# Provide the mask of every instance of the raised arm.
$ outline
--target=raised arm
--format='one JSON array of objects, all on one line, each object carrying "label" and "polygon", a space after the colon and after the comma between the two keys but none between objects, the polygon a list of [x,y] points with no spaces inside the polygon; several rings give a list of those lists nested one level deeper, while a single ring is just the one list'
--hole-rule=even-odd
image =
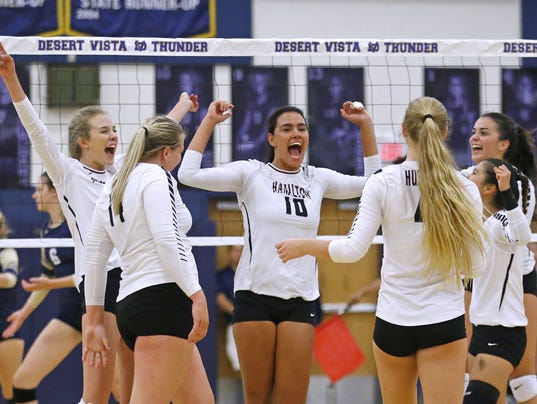
[{"label": "raised arm", "polygon": [[383,167],[380,158],[372,119],[367,110],[362,106],[358,108],[354,107],[352,101],[346,101],[343,105],[340,111],[343,118],[348,121],[358,126],[359,126],[363,150],[364,162],[364,176],[368,177]]},{"label": "raised arm", "polygon": [[505,243],[515,245],[526,245],[531,239],[531,229],[521,208],[518,204],[510,185],[511,173],[509,169],[504,165],[498,167],[494,167],[494,169],[505,211],[508,218],[507,225],[502,227],[503,233],[503,238]]},{"label": "raised arm", "polygon": [[188,150],[196,151],[202,154],[204,153],[206,146],[217,124],[223,122],[229,118],[234,107],[234,105],[224,101],[213,101],[210,105],[207,112],[189,145]]},{"label": "raised arm", "polygon": [[43,162],[46,170],[54,183],[59,183],[62,169],[61,163],[62,157],[54,140],[50,137],[47,129],[41,121],[39,117],[22,88],[16,73],[14,60],[0,43],[0,73],[9,91],[17,113],[31,141],[34,148]]},{"label": "raised arm", "polygon": [[13,102],[19,102],[23,100],[27,97],[21,85],[16,73],[14,59],[7,52],[4,47],[0,41],[0,75],[3,79],[10,94]]},{"label": "raised arm", "polygon": [[245,161],[228,163],[217,167],[201,168],[203,154],[208,143],[217,124],[223,122],[229,118],[234,107],[233,105],[225,101],[214,101],[210,105],[205,116],[190,143],[187,151],[185,152],[177,174],[178,181],[186,185],[208,190],[217,191],[235,191],[241,186],[243,172],[240,165]]},{"label": "raised arm", "polygon": [[168,113],[167,116],[177,122],[180,123],[184,118],[188,112],[197,112],[199,108],[199,103],[197,94],[189,94],[185,92],[182,92],[177,103],[175,105]]},{"label": "raised arm", "polygon": [[365,108],[353,108],[353,102],[349,101],[346,101],[340,111],[343,118],[352,123],[359,126],[362,140],[364,157],[379,155],[372,119],[368,112]]}]

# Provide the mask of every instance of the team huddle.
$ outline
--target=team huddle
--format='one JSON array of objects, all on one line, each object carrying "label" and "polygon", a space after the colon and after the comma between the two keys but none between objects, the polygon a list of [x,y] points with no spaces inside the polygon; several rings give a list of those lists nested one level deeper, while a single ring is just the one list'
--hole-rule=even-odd
[{"label": "team huddle", "polygon": [[[48,213],[51,221],[43,228],[43,237],[72,237],[76,248],[43,253],[43,276],[21,281],[25,290],[32,292],[20,310],[13,293],[19,271],[16,250],[0,250],[1,381],[4,398],[10,403],[37,403],[37,385],[81,342],[83,354],[83,390],[79,404],[107,404],[112,393],[122,404],[215,403],[215,398],[196,344],[206,336],[210,317],[188,236],[193,219],[179,192],[178,182],[204,190],[235,193],[243,217],[244,245],[234,280],[232,324],[246,403],[306,403],[312,362],[319,293],[317,259],[353,263],[363,258],[381,227],[384,248],[372,345],[383,403],[416,403],[419,387],[425,403],[505,403],[508,390],[519,403],[537,403],[536,353],[537,349],[537,274],[531,244],[531,224],[535,211],[535,169],[532,136],[503,113],[486,113],[477,120],[468,141],[475,166],[458,169],[445,142],[451,125],[446,108],[437,99],[423,96],[409,102],[400,128],[408,150],[404,161],[382,167],[371,116],[361,103],[342,100],[341,117],[357,127],[364,155],[364,176],[354,176],[306,164],[310,133],[303,110],[294,106],[280,106],[267,117],[266,139],[272,150],[269,161],[241,160],[202,169],[202,157],[216,127],[233,116],[234,104],[221,100],[212,102],[185,152],[182,118],[199,110],[200,101],[196,94],[181,93],[175,106],[164,116],[148,117],[136,131],[124,156],[117,153],[118,137],[113,119],[103,108],[92,106],[78,110],[68,126],[69,157],[61,153],[18,81],[14,61],[0,43],[0,71],[18,115],[45,169],[33,196],[38,209]],[[359,210],[345,239],[317,240],[323,198],[347,200],[360,197]],[[24,358],[19,328],[52,288],[65,288],[58,315],[47,325]],[[5,220],[0,215],[0,236],[6,236]],[[177,180],[170,172],[179,166]]]}]

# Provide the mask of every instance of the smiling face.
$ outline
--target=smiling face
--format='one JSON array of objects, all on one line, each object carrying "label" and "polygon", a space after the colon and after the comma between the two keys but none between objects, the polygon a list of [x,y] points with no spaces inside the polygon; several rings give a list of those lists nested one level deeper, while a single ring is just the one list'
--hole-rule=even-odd
[{"label": "smiling face", "polygon": [[509,140],[500,140],[500,134],[498,125],[495,121],[488,117],[480,117],[475,123],[469,142],[472,156],[472,160],[477,164],[487,158],[493,158],[502,159],[509,146]]},{"label": "smiling face", "polygon": [[299,169],[304,159],[309,142],[309,134],[307,125],[302,115],[296,112],[283,112],[277,119],[273,132],[268,134],[268,141],[274,149],[274,157],[273,164],[280,169],[288,171],[294,171]]},{"label": "smiling face", "polygon": [[102,171],[105,167],[113,164],[118,142],[118,137],[116,128],[110,116],[106,114],[100,114],[93,117],[88,121],[89,131],[89,138],[78,137],[78,142],[81,152],[81,156],[80,161],[89,167]]},{"label": "smiling face", "polygon": [[475,166],[472,172],[468,177],[477,187],[479,190],[482,198],[483,198],[483,194],[486,183],[485,185],[485,169],[484,162],[481,162]]},{"label": "smiling face", "polygon": [[498,210],[502,208],[502,199],[498,191],[498,185],[494,168],[501,164],[502,160],[492,160],[486,159],[477,164],[474,168],[472,172],[468,177],[478,188],[483,204],[483,213],[485,217],[487,217]]}]

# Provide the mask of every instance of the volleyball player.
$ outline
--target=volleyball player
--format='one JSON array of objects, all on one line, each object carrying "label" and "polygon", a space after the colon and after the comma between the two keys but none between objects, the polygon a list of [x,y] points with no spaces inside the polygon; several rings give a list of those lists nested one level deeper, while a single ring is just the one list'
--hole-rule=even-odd
[{"label": "volleyball player", "polygon": [[216,125],[226,120],[234,106],[223,101],[212,102],[189,146],[178,172],[179,180],[187,185],[213,191],[231,191],[236,193],[243,216],[244,234],[244,247],[235,275],[233,325],[233,333],[237,347],[246,403],[268,403],[272,396],[274,402],[301,403],[306,402],[313,352],[314,326],[317,322],[316,301],[319,297],[317,269],[315,258],[307,257],[289,264],[282,264],[272,247],[277,241],[289,236],[315,237],[318,229],[323,198],[346,199],[360,196],[368,175],[381,168],[371,118],[365,109],[352,109],[352,102],[346,102],[340,110],[342,117],[360,126],[365,159],[366,177],[344,175],[329,169],[313,167],[303,163],[309,142],[308,126],[302,111],[295,106],[282,106],[269,115],[267,140],[274,153],[268,164],[257,160],[237,161],[215,167],[200,169],[202,155]]},{"label": "volleyball player", "polygon": [[121,398],[131,404],[182,402],[202,404],[215,402],[196,343],[205,336],[208,328],[208,311],[204,293],[199,284],[196,264],[186,234],[192,225],[192,218],[179,194],[176,181],[170,173],[179,163],[184,147],[184,133],[182,127],[168,117],[158,116],[148,120],[137,131],[130,145],[122,166],[116,175],[105,186],[96,206],[87,243],[86,266],[86,300],[88,315],[88,325],[84,335],[83,360],[93,366],[106,366],[110,347],[103,321],[105,299],[104,288],[106,281],[106,259],[114,247],[119,251],[123,264],[117,307],[117,318],[119,330],[124,341],[134,353],[134,380],[131,398]]},{"label": "volleyball player", "polygon": [[[117,169],[115,160],[118,137],[115,126],[109,114],[97,106],[85,107],[76,112],[69,125],[69,158],[61,153],[24,92],[16,74],[14,61],[0,42],[0,73],[9,91],[16,110],[29,136],[33,146],[40,158],[56,189],[67,222],[75,244],[75,282],[84,300],[84,280],[83,266],[85,250],[85,240],[89,231],[91,217],[95,204],[104,184]],[[114,250],[107,261],[108,275],[104,320],[111,346],[110,359],[106,368],[96,368],[83,365],[84,381],[84,389],[81,404],[87,403],[98,404],[107,403],[110,395],[115,363],[115,353],[119,348],[121,396],[129,396],[132,380],[132,356],[127,348],[120,340],[115,317],[116,300],[121,272],[119,254]],[[169,115],[179,122],[194,104],[189,95],[183,92],[178,102]],[[85,328],[86,315],[83,315],[81,327]]]},{"label": "volleyball player", "polygon": [[[0,249],[0,326],[2,330],[9,325],[7,318],[16,308],[17,302],[17,292],[15,288],[17,281],[19,269],[19,264],[18,255],[15,249],[11,248]],[[12,380],[15,373],[22,360],[24,347],[24,341],[16,334],[4,337],[3,335],[0,339],[0,382],[3,396],[8,404],[15,403],[13,399],[13,387]],[[5,216],[0,211],[0,239],[7,237],[10,232]]]},{"label": "volleyball player", "polygon": [[443,105],[434,98],[422,97],[412,101],[407,108],[402,125],[402,134],[409,148],[406,162],[386,167],[369,179],[365,186],[359,208],[347,238],[329,241],[308,238],[285,240],[275,245],[282,261],[292,265],[299,257],[308,256],[340,262],[355,262],[364,257],[381,223],[384,240],[384,256],[381,271],[381,286],[378,299],[373,339],[373,348],[383,400],[385,404],[415,403],[417,395],[416,381],[420,379],[424,402],[443,404],[461,403],[463,398],[466,351],[466,339],[464,319],[464,293],[461,277],[473,278],[484,270],[483,238],[484,232],[481,221],[482,205],[477,187],[454,168],[451,154],[444,143],[449,127],[449,118]]},{"label": "volleyball player", "polygon": [[[42,277],[32,278],[28,281],[22,281],[23,288],[31,293],[22,308],[15,311],[8,317],[9,326],[3,331],[2,336],[6,338],[15,334],[20,328],[24,322],[46,297],[51,289],[62,288],[59,298],[59,311],[55,318],[51,319],[34,342],[24,358],[13,378],[14,390],[14,403],[37,403],[36,389],[39,384],[81,341],[81,300],[79,292],[75,288],[73,276],[74,272],[74,253],[72,248],[56,248],[52,247],[42,249],[41,258],[43,273]],[[43,172],[36,186],[33,196],[38,211],[48,213],[49,221],[42,227],[42,238],[72,238],[63,215],[55,188],[47,174]]]},{"label": "volleyball player", "polygon": [[487,232],[485,247],[488,263],[486,272],[480,277],[473,280],[471,301],[469,315],[473,328],[469,351],[470,380],[465,393],[464,404],[493,404],[506,401],[506,390],[509,377],[522,358],[525,348],[527,319],[524,312],[523,295],[523,267],[524,253],[523,249],[531,237],[531,230],[522,208],[516,203],[519,197],[518,180],[522,183],[522,191],[521,200],[526,201],[529,193],[528,178],[505,161],[494,159],[485,159],[476,166],[469,178],[479,188],[483,203],[484,226]]},{"label": "volleyball player", "polygon": [[[487,158],[494,158],[506,161],[516,167],[530,179],[529,185],[530,191],[525,206],[520,205],[525,209],[527,221],[531,225],[535,212],[535,195],[534,182],[537,178],[534,156],[534,140],[530,133],[518,125],[506,114],[495,112],[484,113],[475,123],[469,142],[473,161],[477,164]],[[528,324],[526,328],[527,342],[523,358],[511,376],[510,385],[513,396],[517,401],[532,404],[537,404],[537,384],[536,367],[537,343],[537,276],[534,255],[527,247],[525,251],[523,287],[524,291],[524,305]],[[462,171],[467,175],[472,172],[473,166]]]}]

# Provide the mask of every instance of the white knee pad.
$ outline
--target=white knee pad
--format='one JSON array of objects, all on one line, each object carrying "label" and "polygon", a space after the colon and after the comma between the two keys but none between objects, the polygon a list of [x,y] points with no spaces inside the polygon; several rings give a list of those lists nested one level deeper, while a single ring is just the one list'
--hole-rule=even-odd
[{"label": "white knee pad", "polygon": [[523,402],[528,401],[535,396],[537,396],[537,375],[527,375],[510,380],[509,383],[513,396],[518,402]]}]

